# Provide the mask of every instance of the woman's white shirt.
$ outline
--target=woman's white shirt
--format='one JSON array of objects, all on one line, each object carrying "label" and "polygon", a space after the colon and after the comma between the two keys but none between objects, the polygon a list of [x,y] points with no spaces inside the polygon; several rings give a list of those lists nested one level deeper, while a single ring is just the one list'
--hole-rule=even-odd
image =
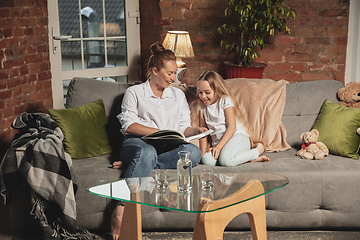
[{"label": "woman's white shirt", "polygon": [[138,123],[144,126],[155,128],[162,130],[176,130],[183,133],[187,127],[191,127],[190,110],[185,95],[182,90],[172,86],[165,88],[161,97],[156,97],[153,93],[150,86],[149,79],[144,83],[129,87],[126,91],[121,106],[121,113],[117,116],[122,126],[121,132],[125,134],[127,128],[134,123]]},{"label": "woman's white shirt", "polygon": [[[229,107],[233,107],[233,104],[230,98],[226,96],[225,96],[213,104],[208,106],[205,106],[203,111],[204,115],[205,121],[208,127],[208,129],[212,129],[214,131],[211,135],[212,141],[212,146],[216,146],[219,142],[224,134],[226,130],[226,128],[225,109]],[[244,133],[242,134],[248,135],[245,127],[240,122],[236,121],[236,131],[234,134]]]}]

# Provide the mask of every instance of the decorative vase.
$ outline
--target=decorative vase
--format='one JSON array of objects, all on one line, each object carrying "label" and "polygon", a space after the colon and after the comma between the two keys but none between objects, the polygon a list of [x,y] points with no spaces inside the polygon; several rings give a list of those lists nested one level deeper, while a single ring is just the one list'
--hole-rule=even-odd
[{"label": "decorative vase", "polygon": [[230,62],[225,62],[226,72],[226,77],[227,79],[236,78],[253,78],[262,79],[264,70],[267,65],[263,63],[257,63],[253,62],[251,66],[243,66],[234,64]]},{"label": "decorative vase", "polygon": [[184,192],[191,191],[192,189],[192,163],[189,158],[190,152],[186,151],[181,151],[178,153],[180,158],[177,163],[177,187],[179,192]]}]

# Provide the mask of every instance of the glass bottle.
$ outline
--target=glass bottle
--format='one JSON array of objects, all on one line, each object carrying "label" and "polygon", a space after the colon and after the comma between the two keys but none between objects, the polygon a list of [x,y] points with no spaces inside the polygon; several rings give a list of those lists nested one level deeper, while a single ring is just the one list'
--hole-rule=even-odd
[{"label": "glass bottle", "polygon": [[192,163],[189,158],[190,152],[186,151],[181,151],[178,153],[180,158],[177,163],[177,185],[178,191],[182,192],[187,191],[191,191],[192,189]]}]

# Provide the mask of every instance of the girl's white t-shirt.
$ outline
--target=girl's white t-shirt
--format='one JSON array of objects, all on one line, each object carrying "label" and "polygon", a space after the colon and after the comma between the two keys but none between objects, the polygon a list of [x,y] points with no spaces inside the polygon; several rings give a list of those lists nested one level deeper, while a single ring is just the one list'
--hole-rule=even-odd
[{"label": "girl's white t-shirt", "polygon": [[[208,129],[210,129],[214,131],[211,135],[212,141],[212,146],[216,146],[219,142],[224,134],[226,130],[226,123],[224,110],[229,107],[234,107],[232,102],[230,98],[227,96],[223,96],[222,98],[213,104],[205,107],[203,110],[205,121],[208,127]],[[240,133],[244,134],[248,136],[246,129],[243,125],[243,124],[237,121],[236,122],[236,130],[234,134],[240,134]]]}]

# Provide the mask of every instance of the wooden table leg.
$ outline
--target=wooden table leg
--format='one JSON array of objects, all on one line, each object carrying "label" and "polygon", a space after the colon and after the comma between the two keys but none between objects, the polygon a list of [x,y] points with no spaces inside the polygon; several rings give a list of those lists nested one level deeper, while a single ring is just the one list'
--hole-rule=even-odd
[{"label": "wooden table leg", "polygon": [[[126,202],[124,212],[123,219],[120,232],[120,236],[119,239],[122,240],[141,240],[142,238],[142,232],[141,211],[141,204],[132,203],[130,202]],[[136,193],[131,193],[131,200],[136,200],[134,199],[140,200],[140,193],[138,192]]]},{"label": "wooden table leg", "polygon": [[[267,240],[266,225],[265,198],[264,195],[245,202],[211,212],[199,213],[197,215],[193,236],[193,240],[222,240],[224,231],[230,221],[241,213],[247,213],[250,221],[253,239],[256,240]],[[215,209],[230,205],[257,195],[264,193],[263,186],[260,181],[252,180],[239,190],[226,198],[214,201],[207,201],[203,199],[199,207],[202,211]]]}]

